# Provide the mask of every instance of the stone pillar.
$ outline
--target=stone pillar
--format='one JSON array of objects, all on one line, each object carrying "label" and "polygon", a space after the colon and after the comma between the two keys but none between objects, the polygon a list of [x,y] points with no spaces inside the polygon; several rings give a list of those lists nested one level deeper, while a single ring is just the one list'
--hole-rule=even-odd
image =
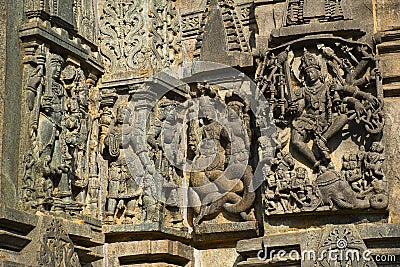
[{"label": "stone pillar", "polygon": [[[138,136],[132,136],[136,139],[132,143],[134,151],[139,157],[143,165],[146,169],[146,175],[152,175],[152,183],[155,187],[156,192],[153,192],[153,196],[156,200],[160,200],[161,193],[162,179],[156,170],[153,163],[150,159],[147,152],[147,136],[148,120],[151,110],[155,103],[156,98],[156,94],[150,91],[145,89],[146,90],[136,91],[133,96],[135,104],[135,118],[133,123],[134,127],[138,129]],[[145,184],[142,186],[146,186]]]},{"label": "stone pillar", "polygon": [[400,214],[399,207],[400,199],[399,195],[400,189],[400,183],[398,178],[394,179],[400,175],[397,165],[400,160],[398,143],[399,139],[399,132],[400,123],[398,114],[400,97],[400,52],[399,54],[400,43],[399,39],[400,35],[400,15],[399,17],[400,7],[398,1],[392,0],[387,1],[377,0],[374,7],[375,19],[375,41],[377,44],[377,51],[379,54],[381,63],[383,80],[383,90],[385,98],[385,104],[386,124],[385,128],[387,157],[386,172],[389,177],[394,177],[390,181],[389,187],[390,189],[390,202],[389,210],[390,214],[389,221],[392,223],[400,223]]},{"label": "stone pillar", "polygon": [[20,112],[21,100],[22,78],[22,61],[20,51],[20,41],[18,37],[18,28],[22,21],[23,17],[23,5],[21,1],[6,1],[2,0],[0,3],[0,18],[1,22],[0,31],[0,44],[2,53],[0,57],[1,61],[0,72],[0,119],[1,123],[0,128],[1,137],[0,150],[1,159],[0,166],[1,171],[0,196],[0,202],[7,203],[7,206],[15,207],[17,202],[17,193],[19,169],[19,145],[21,116]]}]

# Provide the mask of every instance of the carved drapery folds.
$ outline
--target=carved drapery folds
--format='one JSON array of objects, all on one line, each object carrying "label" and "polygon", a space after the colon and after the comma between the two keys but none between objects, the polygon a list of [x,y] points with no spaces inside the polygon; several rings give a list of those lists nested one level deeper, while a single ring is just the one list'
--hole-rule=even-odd
[{"label": "carved drapery folds", "polygon": [[270,51],[260,66],[257,80],[260,91],[269,100],[278,127],[277,142],[278,151],[270,173],[265,173],[265,210],[268,215],[320,210],[355,209],[384,209],[388,206],[387,182],[382,170],[383,157],[382,133],[384,124],[383,111],[383,103],[381,95],[381,79],[376,58],[368,44],[354,43],[338,39],[318,40],[307,46],[295,42],[290,46],[277,48]]}]

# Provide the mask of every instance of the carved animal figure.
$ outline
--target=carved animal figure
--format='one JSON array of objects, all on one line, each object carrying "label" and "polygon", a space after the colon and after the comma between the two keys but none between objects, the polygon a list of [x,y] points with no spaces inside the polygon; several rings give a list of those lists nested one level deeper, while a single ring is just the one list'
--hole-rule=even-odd
[{"label": "carved animal figure", "polygon": [[349,184],[344,180],[334,171],[328,170],[321,174],[317,177],[316,182],[318,186],[323,203],[333,208],[334,205],[341,209],[366,209],[370,207],[369,199],[362,199],[354,192]]}]

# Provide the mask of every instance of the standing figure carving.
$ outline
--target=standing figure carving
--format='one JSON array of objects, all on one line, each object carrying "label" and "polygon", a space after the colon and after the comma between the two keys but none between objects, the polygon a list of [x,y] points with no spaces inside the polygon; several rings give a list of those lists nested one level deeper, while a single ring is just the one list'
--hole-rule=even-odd
[{"label": "standing figure carving", "polygon": [[27,88],[27,99],[32,123],[30,131],[31,139],[31,151],[27,153],[24,165],[23,192],[25,207],[58,213],[64,212],[72,216],[79,215],[86,205],[87,191],[89,179],[89,145],[92,123],[92,118],[89,112],[89,105],[88,100],[89,90],[84,71],[76,64],[70,61],[65,62],[63,58],[56,54],[47,53],[43,48],[37,56],[37,66],[28,79]]},{"label": "standing figure carving", "polygon": [[114,223],[118,211],[123,213],[123,223],[131,223],[136,214],[135,210],[138,200],[142,193],[142,189],[137,182],[140,176],[142,179],[144,174],[140,164],[136,165],[137,163],[132,155],[128,150],[130,143],[131,129],[130,125],[132,112],[127,103],[123,103],[118,106],[116,118],[114,123],[111,127],[104,141],[109,158],[108,189],[106,211],[106,223]]},{"label": "standing figure carving", "polygon": [[62,124],[64,116],[65,102],[65,90],[61,80],[61,70],[64,60],[61,56],[56,55],[52,55],[48,61],[47,69],[44,65],[38,67],[28,82],[28,106],[33,115],[33,122],[31,134],[32,139],[33,159],[35,163],[37,174],[35,181],[35,196],[32,205],[41,210],[46,210],[51,209],[57,211],[61,210],[62,198],[68,200],[71,195],[68,186],[68,159],[66,154],[63,137]]},{"label": "standing figure carving", "polygon": [[164,215],[166,224],[173,227],[178,226],[182,226],[183,218],[181,207],[183,203],[183,198],[179,189],[182,185],[183,174],[182,170],[183,152],[180,135],[180,123],[177,112],[178,104],[177,102],[164,97],[157,104],[153,114],[153,119],[149,130],[147,139],[150,149],[149,151],[157,172],[162,176],[163,190],[163,198],[165,201]]},{"label": "standing figure carving", "polygon": [[[292,144],[301,154],[307,160],[312,163],[314,168],[318,168],[322,160],[326,164],[330,164],[330,152],[327,146],[327,142],[339,132],[348,122],[356,117],[360,120],[366,111],[366,104],[375,107],[380,105],[380,101],[372,95],[361,91],[355,86],[351,85],[340,85],[336,83],[329,83],[323,80],[320,63],[317,57],[305,50],[301,63],[301,72],[304,74],[305,84],[297,93],[291,107],[294,112],[299,115],[293,120],[293,129],[291,138]],[[342,92],[343,100],[334,99],[340,102],[335,105],[341,105],[341,110],[334,114],[333,100],[331,96],[332,89]],[[316,145],[323,156],[319,162],[307,144],[309,140],[314,140]]]}]

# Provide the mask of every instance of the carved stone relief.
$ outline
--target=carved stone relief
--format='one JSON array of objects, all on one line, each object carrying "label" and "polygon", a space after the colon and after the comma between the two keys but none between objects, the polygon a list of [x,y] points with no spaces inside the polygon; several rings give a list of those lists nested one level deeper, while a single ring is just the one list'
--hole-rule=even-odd
[{"label": "carved stone relief", "polygon": [[203,14],[201,20],[194,53],[194,58],[198,60],[207,60],[215,62],[220,62],[229,65],[240,65],[245,63],[237,60],[237,58],[229,58],[235,56],[239,53],[250,53],[250,46],[248,38],[245,34],[241,18],[239,18],[239,10],[232,1],[208,0]]},{"label": "carved stone relief", "polygon": [[315,266],[357,266],[363,267],[369,266],[373,267],[377,265],[371,256],[371,252],[368,252],[363,240],[361,239],[357,230],[354,226],[328,226],[322,235],[318,248],[317,255],[319,255],[315,262]]},{"label": "carved stone relief", "polygon": [[64,266],[79,267],[81,266],[78,255],[74,250],[74,245],[72,241],[64,229],[60,221],[54,219],[46,230],[40,242],[40,248],[38,262],[39,266],[48,267],[60,267]]},{"label": "carved stone relief", "polygon": [[324,22],[339,20],[341,20],[345,18],[343,11],[342,0],[314,0],[310,1],[300,0],[287,0],[286,3],[287,7],[285,21],[285,25],[287,26],[299,24],[308,24],[313,21]]},{"label": "carved stone relief", "polygon": [[140,78],[145,77],[154,70],[160,70],[173,64],[178,64],[181,58],[180,43],[180,33],[178,25],[178,16],[175,1],[150,1],[148,5],[138,0],[126,0],[118,2],[107,0],[102,5],[102,14],[100,18],[100,50],[105,62],[106,68],[106,73],[112,75],[118,73],[124,73],[129,72],[134,74],[133,78]]},{"label": "carved stone relief", "polygon": [[[276,252],[269,263],[256,258],[258,247],[299,252],[312,248],[318,256],[331,251],[338,251],[338,256],[356,252],[361,254],[371,248],[375,256],[398,250],[395,197],[388,192],[396,192],[395,167],[384,168],[395,161],[396,145],[389,154],[385,149],[384,126],[383,86],[390,88],[384,96],[398,95],[396,64],[383,66],[393,70],[382,79],[379,61],[371,36],[378,26],[367,17],[359,21],[360,13],[371,11],[370,17],[379,16],[378,1],[324,0],[57,0],[24,0],[7,6],[7,10],[20,15],[19,35],[23,50],[21,87],[11,93],[6,90],[5,107],[5,127],[12,118],[19,118],[4,134],[13,136],[18,147],[9,165],[7,153],[0,165],[8,172],[16,171],[11,183],[19,193],[19,212],[0,203],[0,241],[0,262],[5,255],[17,265],[63,266],[102,265],[185,265],[206,264],[221,255],[220,265],[377,266],[372,262],[324,258],[304,263],[299,260],[279,260]],[[377,45],[389,57],[396,52],[398,32],[392,28],[380,37],[383,44]],[[39,223],[49,216],[64,217],[64,222],[53,220],[42,237]],[[10,36],[9,28],[17,29],[16,20],[7,14],[6,37]],[[385,98],[386,112],[396,112],[397,101]],[[202,64],[202,59],[226,64],[218,67]],[[9,190],[8,176],[1,180],[1,190]],[[20,49],[7,48],[7,56],[19,54]],[[170,67],[172,71],[163,76],[156,73]],[[397,129],[397,120],[393,119],[389,128]],[[225,74],[232,70],[241,70],[231,76]],[[8,152],[10,146],[7,141],[3,147]],[[29,262],[31,256],[39,262]],[[236,250],[231,246],[238,240]],[[18,6],[25,10],[12,10]],[[306,216],[318,216],[311,220]]]},{"label": "carved stone relief", "polygon": [[74,0],[63,0],[65,1],[57,0],[29,0],[24,2],[25,8],[25,12],[28,18],[39,17],[42,19],[48,19],[50,16],[50,20],[58,25],[58,26],[63,27],[68,30],[74,30],[76,27],[76,19],[74,11]]},{"label": "carved stone relief", "polygon": [[[270,42],[271,48],[259,58],[258,65],[252,66],[254,57],[246,28],[253,23],[254,3],[213,0],[205,1],[205,13],[194,12],[184,15],[181,24],[176,1],[103,0],[99,5],[99,51],[104,61],[106,73],[102,78],[102,88],[96,88],[97,78],[81,58],[67,52],[39,42],[25,48],[30,53],[26,63],[26,84],[24,92],[29,116],[30,144],[24,159],[21,202],[23,209],[75,216],[87,215],[101,219],[104,224],[115,225],[125,224],[138,225],[151,224],[178,229],[192,227],[195,234],[209,233],[224,224],[233,231],[236,225],[246,225],[255,229],[260,216],[256,209],[258,204],[268,216],[337,211],[347,209],[377,212],[388,207],[387,180],[383,172],[384,156],[382,133],[384,124],[381,76],[377,56],[368,44],[325,35],[316,37],[290,35],[290,42],[276,47]],[[244,93],[239,90],[196,81],[182,89],[170,88],[164,97],[160,97],[159,86],[168,81],[148,77],[167,67],[179,65],[181,60],[181,30],[185,38],[197,35],[196,55],[199,60],[207,52],[211,61],[217,56],[210,41],[215,36],[230,65],[242,67],[255,81],[258,91]],[[286,1],[285,27],[345,20],[342,1],[323,0],[303,1]],[[97,38],[94,8],[84,8],[96,5],[95,0],[74,0],[77,25],[72,38],[80,36],[83,43],[94,42]],[[58,3],[26,1],[27,17],[33,18],[56,9]],[[264,187],[259,194],[252,185],[258,164],[264,165],[262,176]],[[277,133],[267,137],[261,133],[269,127],[268,123],[276,123]],[[254,111],[248,106],[249,99],[257,103],[258,110]],[[207,30],[219,25],[216,36]],[[214,72],[199,70],[201,74]],[[258,203],[260,197],[265,203]]]},{"label": "carved stone relief", "polygon": [[178,65],[180,58],[180,38],[179,21],[175,1],[164,1],[154,0],[150,2],[149,15],[150,19],[149,24],[149,37],[151,53],[150,54],[152,67],[159,70],[172,65]]},{"label": "carved stone relief", "polygon": [[[23,200],[22,202],[26,209],[49,211],[56,213],[64,213],[75,215],[82,213],[86,206],[86,202],[91,198],[91,203],[97,202],[96,194],[93,190],[96,186],[96,167],[92,157],[94,148],[92,137],[93,116],[89,111],[89,86],[85,73],[75,61],[67,60],[57,54],[48,52],[42,46],[37,53],[36,60],[37,64],[32,67],[26,85],[27,106],[29,113],[30,138],[31,142],[29,150],[25,156],[22,192]],[[91,192],[88,198],[87,191],[90,180]]]},{"label": "carved stone relief", "polygon": [[147,224],[162,222],[163,226],[178,228],[183,227],[182,193],[178,191],[182,184],[183,174],[181,169],[176,168],[169,162],[177,160],[176,150],[171,150],[181,145],[178,137],[179,131],[179,122],[177,118],[176,109],[179,104],[176,100],[172,100],[165,97],[156,102],[153,108],[150,103],[146,103],[146,98],[154,98],[151,92],[146,90],[133,96],[139,101],[119,102],[112,106],[106,106],[101,113],[100,124],[100,149],[102,156],[108,163],[107,203],[105,213],[105,223],[112,224]]},{"label": "carved stone relief", "polygon": [[[253,206],[256,194],[251,188],[253,176],[253,170],[249,162],[249,154],[252,136],[250,124],[241,124],[248,121],[248,108],[243,100],[227,97],[223,103],[217,95],[214,99],[206,95],[199,97],[199,106],[192,111],[203,120],[190,122],[188,130],[189,154],[193,155],[193,169],[190,174],[190,184],[189,199],[192,203],[194,216],[193,224],[196,230],[199,225],[208,221],[212,223],[223,222],[222,217],[228,218],[226,222],[255,221]],[[219,109],[221,105],[226,107],[224,111]]]},{"label": "carved stone relief", "polygon": [[97,26],[96,15],[97,9],[93,0],[75,0],[74,5],[75,11],[75,15],[77,22],[77,27],[78,31],[85,39],[93,44],[97,42]]},{"label": "carved stone relief", "polygon": [[102,55],[104,56],[106,69],[110,72],[115,72],[119,70],[125,71],[129,69],[144,68],[145,61],[142,49],[144,41],[144,29],[143,31],[144,23],[143,14],[141,13],[143,9],[141,1],[128,1],[122,2],[106,1],[103,5],[103,14],[100,20],[100,24],[101,42],[100,47]]},{"label": "carved stone relief", "polygon": [[[190,98],[168,91],[164,97],[156,98],[151,85],[146,85],[135,91],[128,102],[118,100],[103,107],[99,120],[99,147],[107,166],[107,176],[105,216],[104,222],[108,224],[143,224],[160,223],[165,227],[179,229],[192,226],[199,235],[203,224],[218,228],[220,223],[230,224],[233,231],[237,231],[234,225],[249,222],[255,230],[256,216],[254,210],[256,194],[252,184],[254,171],[249,150],[254,146],[251,113],[245,97],[240,97],[232,90],[224,94],[214,85],[195,83]],[[125,100],[127,95],[120,98]]]},{"label": "carved stone relief", "polygon": [[266,97],[273,111],[278,130],[276,143],[278,150],[270,173],[265,173],[266,187],[266,211],[268,215],[320,210],[355,209],[384,209],[388,206],[387,183],[382,171],[383,154],[382,133],[384,124],[383,111],[383,102],[381,96],[381,79],[376,57],[366,44],[348,42],[340,38],[315,41],[313,45],[304,46],[299,43],[271,50],[259,67],[256,80],[262,94]]},{"label": "carved stone relief", "polygon": [[[165,201],[165,216],[167,225],[177,227],[182,226],[183,218],[183,197],[180,189],[183,184],[183,176],[182,167],[184,155],[182,152],[185,146],[180,137],[182,129],[182,122],[178,115],[179,102],[163,97],[156,105],[151,121],[149,130],[147,134],[147,140],[150,158],[154,164],[156,171],[161,174],[163,183],[163,195],[162,197]],[[176,147],[181,150],[176,151]]]},{"label": "carved stone relief", "polygon": [[[124,223],[131,223],[137,218],[139,198],[142,196],[143,190],[138,183],[139,178],[144,179],[144,171],[143,166],[140,161],[138,162],[138,158],[134,158],[126,151],[129,147],[130,137],[130,130],[124,130],[125,124],[130,127],[132,112],[127,103],[121,103],[118,107],[115,116],[105,113],[102,114],[102,121],[109,124],[105,133],[103,155],[109,158],[108,175],[108,187],[106,211],[106,222],[110,223],[114,223],[114,217],[123,211],[123,217]],[[107,120],[114,118],[111,122]],[[136,172],[132,172],[133,167]],[[106,110],[105,112],[111,112]]]},{"label": "carved stone relief", "polygon": [[189,38],[190,36],[197,35],[200,29],[203,15],[203,12],[195,12],[193,13],[183,14],[182,17],[182,30],[183,38]]}]

